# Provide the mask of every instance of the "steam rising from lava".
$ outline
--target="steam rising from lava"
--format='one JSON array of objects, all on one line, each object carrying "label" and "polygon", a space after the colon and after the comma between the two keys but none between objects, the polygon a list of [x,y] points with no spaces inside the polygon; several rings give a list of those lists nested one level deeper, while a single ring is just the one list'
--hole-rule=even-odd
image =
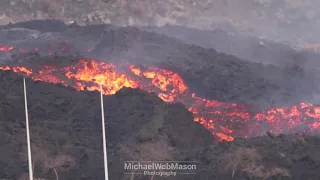
[{"label": "steam rising from lava", "polygon": [[[44,66],[39,69],[35,69],[19,66],[9,67],[11,66],[0,66],[0,70],[11,70],[18,73],[22,73],[36,81],[41,81],[58,84],[59,83],[65,86],[70,86],[79,91],[87,90],[92,91],[99,90],[99,84],[103,83],[103,93],[106,95],[114,94],[123,87],[140,88],[146,91],[156,93],[158,97],[167,102],[179,102],[184,104],[194,115],[194,120],[212,131],[212,134],[220,140],[232,141],[236,136],[246,137],[260,135],[262,131],[268,131],[276,133],[293,133],[297,131],[297,128],[305,127],[304,131],[315,132],[320,128],[320,107],[316,107],[309,103],[301,103],[291,107],[277,108],[258,113],[252,113],[245,105],[230,103],[226,103],[199,97],[194,93],[190,92],[183,79],[176,73],[169,70],[156,68],[155,67],[141,68],[132,64],[121,64],[117,65],[109,63],[101,62],[91,59],[83,59],[71,66],[65,66],[50,64]],[[16,48],[8,45],[1,45],[0,52],[8,53]],[[119,66],[126,71],[120,72],[115,69]]]}]

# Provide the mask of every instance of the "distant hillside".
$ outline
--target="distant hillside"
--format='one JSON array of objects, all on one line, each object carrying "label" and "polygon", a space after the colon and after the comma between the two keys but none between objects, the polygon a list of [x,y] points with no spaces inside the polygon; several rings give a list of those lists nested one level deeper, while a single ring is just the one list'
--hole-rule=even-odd
[{"label": "distant hillside", "polygon": [[72,21],[76,21],[83,24],[108,23],[119,25],[162,25],[169,24],[180,25],[202,29],[211,29],[222,28],[226,30],[236,30],[248,34],[258,36],[263,36],[275,40],[289,42],[294,44],[315,43],[320,42],[319,29],[319,24],[316,20],[320,17],[317,8],[320,4],[320,1],[308,0],[240,0],[236,1],[232,0],[165,0],[158,1],[152,0],[90,0],[86,1],[82,0],[12,0],[0,2],[0,24],[6,24],[11,21],[22,21],[34,19],[60,19],[66,22]]}]

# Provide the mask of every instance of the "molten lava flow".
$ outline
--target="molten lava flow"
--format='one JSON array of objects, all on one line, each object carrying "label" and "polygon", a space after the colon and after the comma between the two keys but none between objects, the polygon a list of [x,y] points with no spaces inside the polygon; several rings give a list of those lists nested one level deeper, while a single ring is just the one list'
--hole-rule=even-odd
[{"label": "molten lava flow", "polygon": [[315,52],[319,52],[320,50],[320,44],[306,44],[304,45],[303,45],[295,47],[295,49],[300,51],[303,50],[311,51]]},{"label": "molten lava flow", "polygon": [[93,60],[86,61],[84,60],[80,60],[79,63],[74,66],[66,67],[64,68],[65,74],[68,79],[73,79],[79,82],[89,82],[93,85],[85,85],[78,82],[75,88],[78,90],[84,90],[85,88],[90,91],[99,90],[98,84],[103,84],[103,88],[104,94],[114,94],[122,88],[125,87],[138,88],[138,83],[130,79],[124,74],[116,73],[114,64],[108,64],[101,62],[97,62]]},{"label": "molten lava flow", "polygon": [[12,46],[4,45],[0,44],[0,51],[4,51],[5,52],[13,50],[15,48]]},{"label": "molten lava flow", "polygon": [[[116,65],[108,63],[92,60],[81,59],[76,65],[60,67],[53,65],[44,65],[41,69],[33,70],[35,69],[19,66],[14,67],[4,66],[0,66],[0,70],[11,70],[18,73],[22,73],[37,81],[41,81],[58,84],[59,83],[65,86],[71,86],[80,91],[85,90],[93,91],[100,89],[100,84],[103,84],[103,93],[107,95],[114,94],[123,87],[140,88],[146,91],[156,93],[162,99],[167,102],[177,102],[184,103],[187,108],[194,114],[194,120],[212,131],[213,135],[220,140],[232,141],[236,136],[246,137],[260,135],[261,131],[270,131],[276,133],[298,132],[296,130],[313,131],[320,129],[320,108],[307,103],[301,103],[292,107],[280,108],[276,108],[263,112],[253,114],[249,112],[246,106],[232,103],[226,103],[213,100],[209,100],[199,97],[194,93],[190,92],[184,81],[178,74],[168,70],[151,67],[146,68],[142,68],[132,65]],[[0,51],[9,51],[15,48],[11,46],[0,46]],[[116,68],[123,70],[123,72],[117,71]]]}]

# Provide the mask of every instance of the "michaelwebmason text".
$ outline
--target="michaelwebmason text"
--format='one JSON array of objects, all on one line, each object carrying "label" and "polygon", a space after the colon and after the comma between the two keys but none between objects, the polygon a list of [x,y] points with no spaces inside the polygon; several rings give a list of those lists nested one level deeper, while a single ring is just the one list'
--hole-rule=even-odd
[{"label": "michaelwebmason text", "polygon": [[138,163],[129,162],[125,162],[124,165],[124,169],[127,170],[196,170],[196,165],[194,164],[183,164],[176,162],[168,163],[170,162],[162,163],[156,163],[158,162],[151,163],[145,164],[147,163],[142,163],[138,162]]}]

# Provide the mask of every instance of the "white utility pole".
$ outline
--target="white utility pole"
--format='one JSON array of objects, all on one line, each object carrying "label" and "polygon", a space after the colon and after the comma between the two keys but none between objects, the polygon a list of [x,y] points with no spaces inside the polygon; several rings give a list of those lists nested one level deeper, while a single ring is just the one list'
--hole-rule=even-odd
[{"label": "white utility pole", "polygon": [[25,107],[26,123],[27,139],[28,155],[29,174],[29,180],[33,180],[33,176],[32,161],[31,153],[30,136],[29,128],[28,111],[27,102],[26,87],[26,83],[25,78],[23,78],[24,88],[24,95]]},{"label": "white utility pole", "polygon": [[105,177],[105,180],[106,180],[110,179],[108,177],[108,168],[107,151],[106,134],[105,125],[104,110],[103,95],[103,91],[102,84],[100,84],[100,89],[101,105],[101,110],[102,122],[103,144],[104,160]]}]

